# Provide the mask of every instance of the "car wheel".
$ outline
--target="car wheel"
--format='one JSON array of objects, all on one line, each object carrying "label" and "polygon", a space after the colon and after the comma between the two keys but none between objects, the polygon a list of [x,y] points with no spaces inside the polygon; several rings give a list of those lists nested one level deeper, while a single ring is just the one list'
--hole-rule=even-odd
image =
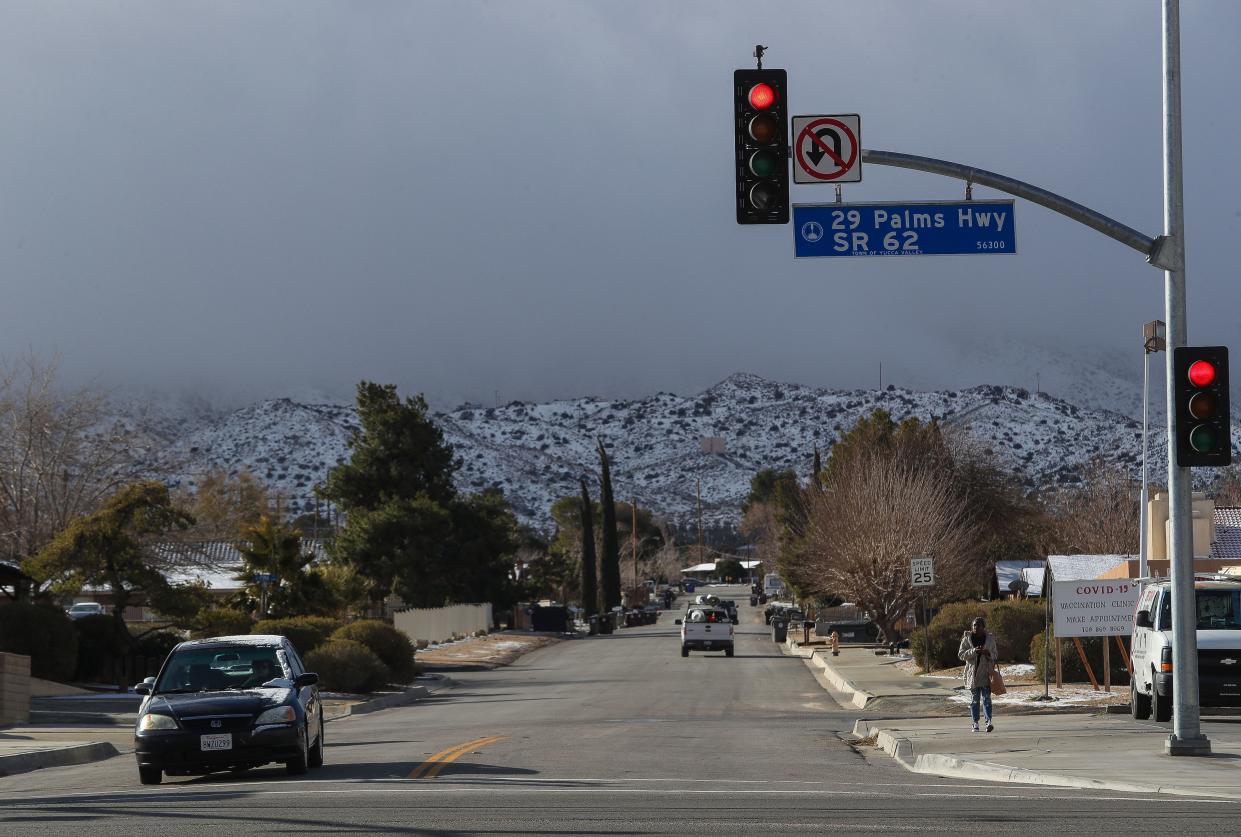
[{"label": "car wheel", "polygon": [[162,779],[162,771],[159,767],[141,766],[138,767],[141,785],[157,785],[161,783]]},{"label": "car wheel", "polygon": [[306,773],[308,768],[308,749],[307,734],[304,729],[301,738],[300,754],[293,759],[285,762],[287,775],[302,775]]},{"label": "car wheel", "polygon": [[1136,720],[1144,720],[1149,719],[1152,713],[1152,704],[1151,697],[1141,693],[1138,689],[1136,681],[1136,676],[1131,681],[1131,716]]},{"label": "car wheel", "polygon": [[310,768],[319,768],[323,766],[324,762],[324,725],[322,720],[319,721],[319,731],[315,745],[310,749],[309,754],[308,764]]},{"label": "car wheel", "polygon": [[1169,698],[1163,698],[1160,696],[1152,678],[1152,688],[1151,699],[1152,711],[1154,718],[1157,722],[1166,722],[1171,720],[1172,714],[1172,700]]},{"label": "car wheel", "polygon": [[681,646],[681,657],[689,657],[689,649],[685,646]]}]

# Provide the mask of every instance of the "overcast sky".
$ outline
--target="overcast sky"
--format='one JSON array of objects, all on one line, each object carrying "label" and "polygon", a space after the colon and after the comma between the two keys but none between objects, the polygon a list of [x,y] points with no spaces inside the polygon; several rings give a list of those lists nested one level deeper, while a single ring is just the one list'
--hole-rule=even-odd
[{"label": "overcast sky", "polygon": [[[59,352],[70,377],[149,387],[189,386],[246,398],[317,392],[347,397],[359,378],[394,382],[437,403],[566,397],[697,391],[736,371],[834,388],[873,385],[881,361],[886,383],[925,388],[1008,382],[1007,364],[1031,344],[1141,366],[1141,323],[1163,316],[1162,275],[1127,248],[1037,206],[1017,202],[1018,255],[793,261],[791,226],[738,227],[733,210],[731,71],[752,65],[753,44],[768,45],[767,65],[788,69],[792,113],[861,113],[864,146],[959,161],[1037,183],[1153,235],[1162,230],[1160,4],[1157,0],[862,2],[505,2],[396,0],[227,2],[2,0],[0,21],[0,355]],[[1184,115],[1190,342],[1241,345],[1236,245],[1241,241],[1241,97],[1241,2],[1188,0],[1183,5]],[[963,184],[939,177],[868,165],[863,183],[845,187],[846,201],[961,199]],[[802,186],[794,202],[830,201],[831,186]]]}]

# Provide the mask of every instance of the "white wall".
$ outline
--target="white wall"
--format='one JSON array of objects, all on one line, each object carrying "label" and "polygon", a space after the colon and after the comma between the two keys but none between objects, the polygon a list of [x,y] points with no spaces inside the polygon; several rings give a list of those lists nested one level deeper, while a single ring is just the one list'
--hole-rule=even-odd
[{"label": "white wall", "polygon": [[491,631],[492,623],[492,605],[487,603],[454,605],[441,608],[409,609],[396,612],[393,617],[395,627],[407,635],[411,641],[424,640],[435,642],[451,639],[455,635],[465,636],[479,630]]}]

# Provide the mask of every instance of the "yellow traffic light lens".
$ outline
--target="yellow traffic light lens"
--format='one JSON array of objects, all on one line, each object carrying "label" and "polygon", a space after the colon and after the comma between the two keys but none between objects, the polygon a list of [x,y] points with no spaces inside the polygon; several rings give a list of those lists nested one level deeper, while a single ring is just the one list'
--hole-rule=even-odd
[{"label": "yellow traffic light lens", "polygon": [[1217,413],[1217,404],[1215,396],[1209,392],[1199,392],[1192,396],[1188,403],[1188,412],[1194,418],[1201,421],[1214,417]]},{"label": "yellow traffic light lens", "polygon": [[778,126],[776,120],[767,114],[760,114],[751,120],[748,127],[749,136],[757,143],[762,144],[772,143],[778,135]]}]

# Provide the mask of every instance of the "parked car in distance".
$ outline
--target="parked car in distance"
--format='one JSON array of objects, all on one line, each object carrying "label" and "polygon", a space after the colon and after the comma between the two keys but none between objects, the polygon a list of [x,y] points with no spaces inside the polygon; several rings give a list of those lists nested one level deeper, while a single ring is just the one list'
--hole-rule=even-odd
[{"label": "parked car in distance", "polygon": [[289,774],[298,775],[323,765],[324,749],[323,715],[317,687],[318,675],[307,671],[291,642],[281,635],[226,636],[182,642],[172,650],[156,677],[148,678],[133,689],[144,696],[135,730],[135,751],[142,784],[158,784],[164,775],[200,775],[223,770],[243,771],[272,762],[283,762]]},{"label": "parked car in distance", "polygon": [[98,615],[102,615],[106,613],[104,606],[100,603],[96,602],[80,602],[74,604],[65,611],[69,618],[75,620],[87,616]]}]

